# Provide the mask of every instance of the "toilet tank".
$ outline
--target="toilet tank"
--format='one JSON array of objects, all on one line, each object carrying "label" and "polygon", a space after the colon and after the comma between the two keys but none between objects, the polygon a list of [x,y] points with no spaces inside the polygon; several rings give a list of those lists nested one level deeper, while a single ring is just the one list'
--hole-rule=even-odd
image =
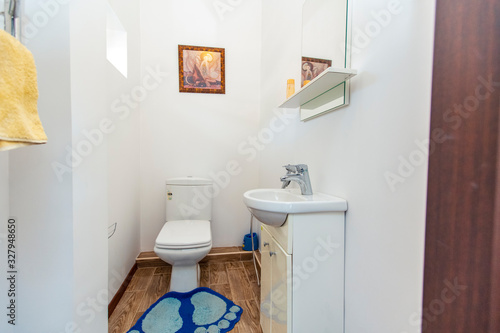
[{"label": "toilet tank", "polygon": [[183,220],[211,220],[212,211],[213,183],[211,179],[207,179],[194,177],[183,177],[181,178],[174,178],[166,180],[166,221]]}]

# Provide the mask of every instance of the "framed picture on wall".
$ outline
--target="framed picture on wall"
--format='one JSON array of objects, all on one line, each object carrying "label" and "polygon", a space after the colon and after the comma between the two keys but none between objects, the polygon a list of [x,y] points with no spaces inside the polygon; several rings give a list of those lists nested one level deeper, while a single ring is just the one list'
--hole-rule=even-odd
[{"label": "framed picture on wall", "polygon": [[306,57],[302,57],[301,80],[301,87],[302,87],[318,76],[321,73],[328,68],[332,66],[332,60],[321,59],[315,58]]},{"label": "framed picture on wall", "polygon": [[202,93],[225,94],[225,49],[223,48],[178,45],[179,69],[179,92]]}]

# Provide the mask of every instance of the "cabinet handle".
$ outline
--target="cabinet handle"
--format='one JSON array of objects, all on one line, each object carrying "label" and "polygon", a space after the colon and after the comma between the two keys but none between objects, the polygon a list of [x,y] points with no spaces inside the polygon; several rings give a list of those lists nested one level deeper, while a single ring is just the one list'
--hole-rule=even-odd
[{"label": "cabinet handle", "polygon": [[268,242],[264,242],[263,245],[264,247],[269,246],[269,243]]},{"label": "cabinet handle", "polygon": [[276,255],[276,252],[269,252],[270,257],[273,257],[271,256]]}]

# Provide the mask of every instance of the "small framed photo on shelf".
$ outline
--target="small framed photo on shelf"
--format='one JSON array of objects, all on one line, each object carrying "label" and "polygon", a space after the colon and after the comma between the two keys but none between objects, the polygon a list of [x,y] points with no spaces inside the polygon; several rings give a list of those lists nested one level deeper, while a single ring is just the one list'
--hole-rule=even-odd
[{"label": "small framed photo on shelf", "polygon": [[225,94],[225,49],[223,48],[178,45],[179,69],[179,92],[202,93]]},{"label": "small framed photo on shelf", "polygon": [[332,65],[332,60],[321,59],[315,58],[306,57],[302,57],[301,80],[301,87],[302,87],[318,76],[322,72]]}]

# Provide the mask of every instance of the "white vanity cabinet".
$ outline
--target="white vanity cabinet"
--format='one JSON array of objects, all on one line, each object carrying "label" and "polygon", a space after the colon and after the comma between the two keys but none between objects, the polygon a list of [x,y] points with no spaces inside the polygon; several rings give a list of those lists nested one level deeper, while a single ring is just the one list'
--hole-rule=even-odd
[{"label": "white vanity cabinet", "polygon": [[264,333],[269,332],[278,332],[286,333],[291,332],[291,324],[292,308],[291,304],[292,298],[291,291],[292,293],[291,279],[287,279],[291,274],[292,263],[290,254],[287,254],[266,229],[262,228],[261,236],[262,242],[262,247],[261,308],[261,323]]},{"label": "white vanity cabinet", "polygon": [[284,225],[280,227],[274,227],[262,224],[261,241],[262,262],[261,279],[261,307],[260,322],[264,333],[303,333],[308,332],[344,333],[344,258],[345,212],[326,212],[324,213],[289,214]]}]

